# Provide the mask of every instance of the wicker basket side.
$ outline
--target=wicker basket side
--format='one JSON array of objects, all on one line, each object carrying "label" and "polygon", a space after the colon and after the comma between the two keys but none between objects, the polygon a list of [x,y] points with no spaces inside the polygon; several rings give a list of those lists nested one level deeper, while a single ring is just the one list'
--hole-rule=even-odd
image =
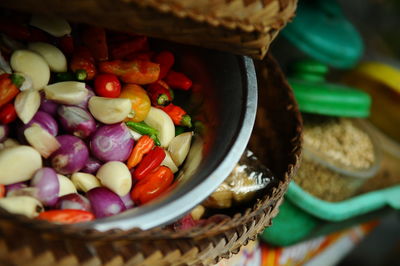
[{"label": "wicker basket side", "polygon": [[152,0],[143,1],[139,0],[71,0],[67,1],[55,0],[1,0],[0,6],[19,10],[30,13],[41,13],[60,16],[75,22],[94,24],[116,30],[127,32],[133,32],[167,40],[246,55],[260,59],[264,57],[270,45],[280,30],[294,15],[298,0],[236,0],[228,1],[224,0],[200,1],[176,0],[172,1]]}]

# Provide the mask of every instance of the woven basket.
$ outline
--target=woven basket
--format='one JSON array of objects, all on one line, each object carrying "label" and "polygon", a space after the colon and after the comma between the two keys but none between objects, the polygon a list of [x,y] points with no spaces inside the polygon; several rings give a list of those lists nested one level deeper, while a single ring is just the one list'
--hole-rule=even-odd
[{"label": "woven basket", "polygon": [[267,226],[271,224],[271,220],[277,213],[290,179],[297,167],[300,154],[302,124],[300,115],[291,90],[277,64],[274,59],[268,56],[262,61],[257,63],[260,93],[259,108],[253,135],[249,145],[255,153],[274,173],[279,180],[279,184],[261,198],[255,200],[250,207],[235,214],[229,219],[213,223],[206,226],[193,228],[185,231],[175,232],[160,227],[145,231],[134,230],[128,231],[110,231],[103,233],[94,231],[88,232],[64,232],[56,225],[57,231],[50,227],[38,228],[28,223],[23,223],[16,216],[10,216],[0,213],[0,265],[162,265],[206,265],[214,263],[223,258],[227,258],[238,252],[241,246],[254,239]]},{"label": "woven basket", "polygon": [[187,44],[191,44],[250,56],[259,59],[264,57],[270,44],[279,32],[294,15],[298,0],[210,0],[206,1],[186,0],[63,0],[1,0],[0,6],[21,10],[31,13],[42,13],[59,15],[72,21],[93,24],[121,31],[131,31],[150,36]]}]

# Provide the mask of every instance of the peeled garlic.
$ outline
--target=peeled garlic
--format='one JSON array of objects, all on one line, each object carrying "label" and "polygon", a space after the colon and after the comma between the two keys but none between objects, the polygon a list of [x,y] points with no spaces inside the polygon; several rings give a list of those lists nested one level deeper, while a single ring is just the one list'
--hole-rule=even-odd
[{"label": "peeled garlic", "polygon": [[124,163],[117,161],[112,161],[107,163],[100,167],[96,175],[99,179],[101,181],[102,185],[108,188],[120,196],[124,196],[131,190],[132,184],[132,179],[131,174],[128,168]]},{"label": "peeled garlic", "polygon": [[187,156],[190,149],[191,141],[193,134],[193,132],[186,132],[174,137],[171,141],[168,147],[168,151],[169,151],[173,161],[174,161],[175,165],[179,167],[183,162]]},{"label": "peeled garlic", "polygon": [[58,196],[60,197],[65,195],[73,193],[77,193],[77,190],[75,186],[71,180],[67,177],[63,175],[57,174],[57,175],[59,182],[59,192]]},{"label": "peeled garlic", "polygon": [[48,65],[44,58],[38,54],[34,52],[27,50],[15,50],[11,56],[10,62],[11,66],[15,72],[20,72],[29,76],[32,80],[34,90],[39,90],[48,84],[50,77],[50,70]]},{"label": "peeled garlic", "polygon": [[88,103],[88,107],[92,115],[99,121],[105,124],[112,124],[120,122],[127,118],[127,117],[131,111],[131,102],[129,99],[121,98],[110,98],[95,96],[90,98]]},{"label": "peeled garlic", "polygon": [[56,72],[66,72],[67,70],[67,62],[66,58],[60,49],[53,45],[47,43],[41,42],[36,42],[34,43],[29,43],[28,46],[29,49],[41,55],[45,60],[48,64],[51,71]]},{"label": "peeled garlic", "polygon": [[14,104],[15,110],[17,114],[17,116],[21,119],[23,123],[27,124],[33,117],[36,113],[40,107],[41,99],[39,92],[34,90],[27,90],[18,94],[15,99]]},{"label": "peeled garlic", "polygon": [[60,148],[60,144],[54,136],[40,126],[36,124],[35,124],[30,127],[26,129],[25,129],[24,133],[25,137],[29,144],[37,150],[44,158],[48,158],[53,152]]},{"label": "peeled garlic", "polygon": [[157,135],[162,147],[168,147],[169,143],[174,138],[175,134],[175,127],[172,120],[167,113],[160,109],[153,107],[151,107],[149,112],[146,118],[145,118],[144,122],[150,126],[158,130],[159,134]]},{"label": "peeled garlic", "polygon": [[40,29],[50,34],[55,37],[61,37],[63,36],[71,33],[71,28],[69,24],[65,19],[58,17],[54,16],[42,15],[34,14],[31,18],[30,25],[31,25]]},{"label": "peeled garlic", "polygon": [[1,198],[0,201],[0,207],[4,208],[6,210],[11,213],[24,215],[30,218],[33,218],[39,215],[40,212],[44,210],[43,205],[36,199],[32,197],[28,196],[11,196],[9,197]]},{"label": "peeled garlic", "polygon": [[162,165],[166,166],[174,173],[175,173],[179,170],[178,169],[171,157],[170,153],[166,150],[165,149],[165,153],[166,155],[164,159],[161,164]]},{"label": "peeled garlic", "polygon": [[70,81],[66,81],[64,82],[60,82],[49,85],[44,87],[45,94],[47,99],[52,100],[58,103],[73,105],[79,104],[85,100],[88,94],[88,89],[86,89],[86,85],[82,82]]},{"label": "peeled garlic", "polygon": [[94,175],[86,173],[78,172],[77,172],[73,174],[72,173],[71,180],[77,189],[81,191],[86,192],[92,189],[92,188],[99,187],[101,186],[100,182]]}]

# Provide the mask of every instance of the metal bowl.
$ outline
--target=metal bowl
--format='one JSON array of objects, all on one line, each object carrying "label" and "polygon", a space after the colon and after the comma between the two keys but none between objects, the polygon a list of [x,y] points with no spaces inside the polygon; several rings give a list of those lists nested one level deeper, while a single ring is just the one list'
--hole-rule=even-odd
[{"label": "metal bowl", "polygon": [[[191,77],[193,84],[191,92],[176,94],[176,98],[193,116],[195,121],[200,121],[204,126],[200,133],[195,133],[190,151],[171,189],[158,199],[139,207],[134,208],[114,216],[95,220],[95,221],[67,226],[82,232],[93,229],[102,232],[114,229],[127,230],[135,228],[145,230],[166,224],[179,218],[196,206],[212,193],[229,174],[239,160],[246,147],[251,134],[255,119],[257,103],[257,84],[255,70],[252,59],[246,57],[210,50],[188,46],[182,46],[174,44],[166,47],[177,55],[175,66]],[[30,221],[34,223],[42,223],[42,221]],[[165,44],[161,47],[165,48]]]}]

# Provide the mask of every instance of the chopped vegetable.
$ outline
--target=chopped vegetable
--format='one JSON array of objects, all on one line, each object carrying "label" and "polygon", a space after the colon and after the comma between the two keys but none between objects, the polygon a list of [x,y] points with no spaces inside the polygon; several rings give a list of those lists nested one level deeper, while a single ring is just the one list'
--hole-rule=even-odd
[{"label": "chopped vegetable", "polygon": [[[8,103],[6,104],[0,108],[0,124],[4,124],[2,125],[8,124],[14,121],[17,117],[17,113],[16,113],[14,105],[12,103]],[[1,136],[0,138],[1,140]]]},{"label": "chopped vegetable", "polygon": [[90,212],[81,210],[65,209],[63,210],[50,210],[42,212],[37,216],[37,219],[52,222],[64,224],[73,224],[83,222],[87,222],[95,219],[95,216]]},{"label": "chopped vegetable", "polygon": [[172,172],[169,168],[164,166],[160,166],[154,170],[136,184],[132,190],[131,195],[132,200],[137,204],[140,205],[147,203],[152,200],[160,196],[164,192],[165,192],[172,183],[174,177]]},{"label": "chopped vegetable", "polygon": [[47,158],[54,152],[60,148],[60,144],[54,136],[40,126],[36,124],[34,124],[24,130],[24,135],[28,143],[33,147],[40,153],[42,157]]},{"label": "chopped vegetable", "polygon": [[75,192],[76,193],[72,193],[61,196],[58,200],[55,206],[56,209],[64,210],[65,209],[80,210],[87,211],[91,211],[91,208],[89,200],[83,196]]},{"label": "chopped vegetable", "polygon": [[32,119],[25,125],[24,126],[22,130],[24,130],[29,127],[33,125],[38,125],[44,129],[53,136],[57,136],[58,134],[58,125],[54,118],[47,113],[40,111],[38,111]]},{"label": "chopped vegetable", "polygon": [[94,119],[90,113],[80,107],[72,106],[61,105],[58,109],[59,122],[65,131],[83,139],[90,136],[96,129],[96,123]]},{"label": "chopped vegetable", "polygon": [[10,60],[11,66],[14,71],[19,72],[25,74],[31,78],[33,83],[33,89],[37,90],[41,89],[48,84],[50,77],[50,70],[48,65],[44,58],[38,54],[34,52],[27,50],[18,50],[13,52]]},{"label": "chopped vegetable", "polygon": [[149,152],[154,146],[154,140],[150,137],[146,135],[143,135],[137,142],[134,147],[128,159],[127,164],[128,168],[130,169],[136,166],[142,160],[143,156]]},{"label": "chopped vegetable", "polygon": [[137,85],[133,84],[126,84],[123,88],[119,97],[122,98],[126,98],[130,100],[132,105],[132,113],[133,117],[131,117],[127,120],[135,122],[139,122],[144,120],[148,114],[151,106],[151,103],[149,98],[145,90],[141,87]]},{"label": "chopped vegetable", "polygon": [[147,88],[147,92],[151,100],[151,103],[155,106],[167,106],[173,100],[169,89],[168,89],[157,82],[150,84]]},{"label": "chopped vegetable", "polygon": [[113,74],[100,74],[95,77],[94,85],[95,91],[98,96],[113,98],[117,98],[120,96],[121,90],[121,86],[120,81],[119,81],[117,76]]},{"label": "chopped vegetable", "polygon": [[168,147],[168,146],[170,142],[175,136],[175,128],[173,122],[169,116],[164,111],[157,108],[151,107],[149,112],[147,116],[144,121],[145,123],[159,131],[158,135],[157,135],[160,141],[162,147]]},{"label": "chopped vegetable", "polygon": [[110,98],[94,96],[89,99],[88,107],[92,115],[99,121],[105,124],[114,124],[122,121],[129,117],[132,110],[132,105],[130,99],[120,98]]},{"label": "chopped vegetable", "polygon": [[97,72],[95,65],[95,61],[90,51],[90,50],[85,47],[79,47],[75,49],[73,56],[70,63],[70,68],[76,75],[76,79],[83,81],[84,80],[92,80],[96,74]]},{"label": "chopped vegetable", "polygon": [[41,101],[40,93],[38,91],[32,90],[27,90],[29,91],[24,91],[18,94],[14,102],[15,111],[22,122],[26,124],[29,123],[39,109]]},{"label": "chopped vegetable", "polygon": [[9,197],[1,198],[0,201],[0,207],[6,210],[11,213],[17,214],[24,215],[30,218],[34,218],[35,217],[44,209],[41,203],[36,199],[32,197],[28,196],[7,196]]},{"label": "chopped vegetable", "polygon": [[52,167],[59,173],[64,174],[71,174],[78,171],[84,167],[88,158],[89,154],[88,148],[84,142],[80,139],[74,136],[66,135],[56,137],[61,146],[60,148],[53,153],[50,158]]},{"label": "chopped vegetable", "polygon": [[[71,180],[67,177],[63,175],[57,174],[57,176],[59,183],[59,189],[58,196],[59,198],[66,195],[73,193],[77,193],[77,190],[75,186]],[[58,199],[57,204],[59,201]]]},{"label": "chopped vegetable", "polygon": [[192,127],[191,118],[182,108],[171,103],[170,104],[164,107],[158,107],[168,114],[171,118],[175,125],[188,127],[190,128]]},{"label": "chopped vegetable", "polygon": [[101,186],[100,182],[94,175],[86,173],[77,172],[73,174],[72,173],[71,179],[76,188],[81,191],[86,192],[96,187],[100,187]]},{"label": "chopped vegetable", "polygon": [[37,188],[36,196],[44,205],[49,206],[53,206],[57,202],[60,186],[58,178],[56,172],[51,168],[46,167],[40,169],[36,171],[31,181],[31,186]]},{"label": "chopped vegetable", "polygon": [[130,154],[133,147],[134,141],[131,137],[128,129],[123,122],[119,124],[106,125],[99,127],[93,136],[90,142],[91,153],[98,159],[105,162],[112,161],[126,161]]},{"label": "chopped vegetable", "polygon": [[101,218],[115,215],[122,212],[126,210],[126,208],[123,202],[119,196],[110,190],[104,187],[97,187],[87,192],[87,196],[91,204],[92,209],[94,214],[95,214],[96,218]]},{"label": "chopped vegetable", "polygon": [[7,185],[23,181],[29,180],[36,171],[37,170],[42,167],[42,160],[41,156],[38,151],[33,148],[25,145],[21,145],[7,148],[0,151],[0,184]]},{"label": "chopped vegetable", "polygon": [[114,74],[120,77],[123,82],[128,83],[140,84],[140,85],[153,83],[158,80],[160,69],[159,64],[154,63],[147,61],[141,60],[124,61],[119,60],[99,62],[99,71],[106,73]]},{"label": "chopped vegetable", "polygon": [[164,149],[163,149],[159,147],[155,147],[155,148],[148,152],[143,158],[135,169],[133,173],[133,177],[137,180],[143,179],[145,177],[153,170],[159,166],[160,166],[166,155]]},{"label": "chopped vegetable", "polygon": [[66,81],[64,82],[60,82],[49,85],[44,87],[46,98],[55,102],[63,104],[74,105],[82,103],[86,98],[89,92],[85,84],[86,83],[74,81]]},{"label": "chopped vegetable", "polygon": [[117,161],[110,161],[101,166],[96,175],[99,179],[104,187],[108,188],[115,193],[121,196],[128,194],[131,189],[132,185],[132,179],[131,174],[128,168],[124,163]]},{"label": "chopped vegetable", "polygon": [[190,149],[191,141],[193,134],[193,132],[186,132],[174,137],[171,141],[168,147],[168,150],[176,166],[179,167],[183,162],[187,156],[188,153]]},{"label": "chopped vegetable", "polygon": [[55,46],[47,43],[41,42],[36,42],[34,43],[29,43],[28,48],[33,51],[41,55],[47,63],[51,71],[56,72],[66,72],[67,70],[67,61],[62,51]]},{"label": "chopped vegetable", "polygon": [[164,80],[170,87],[177,89],[185,90],[189,90],[191,88],[192,84],[192,82],[187,76],[180,72],[176,72],[171,70],[171,71],[168,72]]},{"label": "chopped vegetable", "polygon": [[174,65],[175,59],[174,55],[169,51],[162,51],[155,56],[154,59],[155,62],[160,64],[160,72],[159,79],[163,79],[167,74],[170,70],[173,65]]},{"label": "chopped vegetable", "polygon": [[10,102],[14,99],[16,95],[20,92],[17,85],[23,84],[21,83],[16,85],[15,82],[14,84],[15,79],[11,79],[11,75],[9,74],[1,74],[0,77],[0,107],[1,107]]}]

